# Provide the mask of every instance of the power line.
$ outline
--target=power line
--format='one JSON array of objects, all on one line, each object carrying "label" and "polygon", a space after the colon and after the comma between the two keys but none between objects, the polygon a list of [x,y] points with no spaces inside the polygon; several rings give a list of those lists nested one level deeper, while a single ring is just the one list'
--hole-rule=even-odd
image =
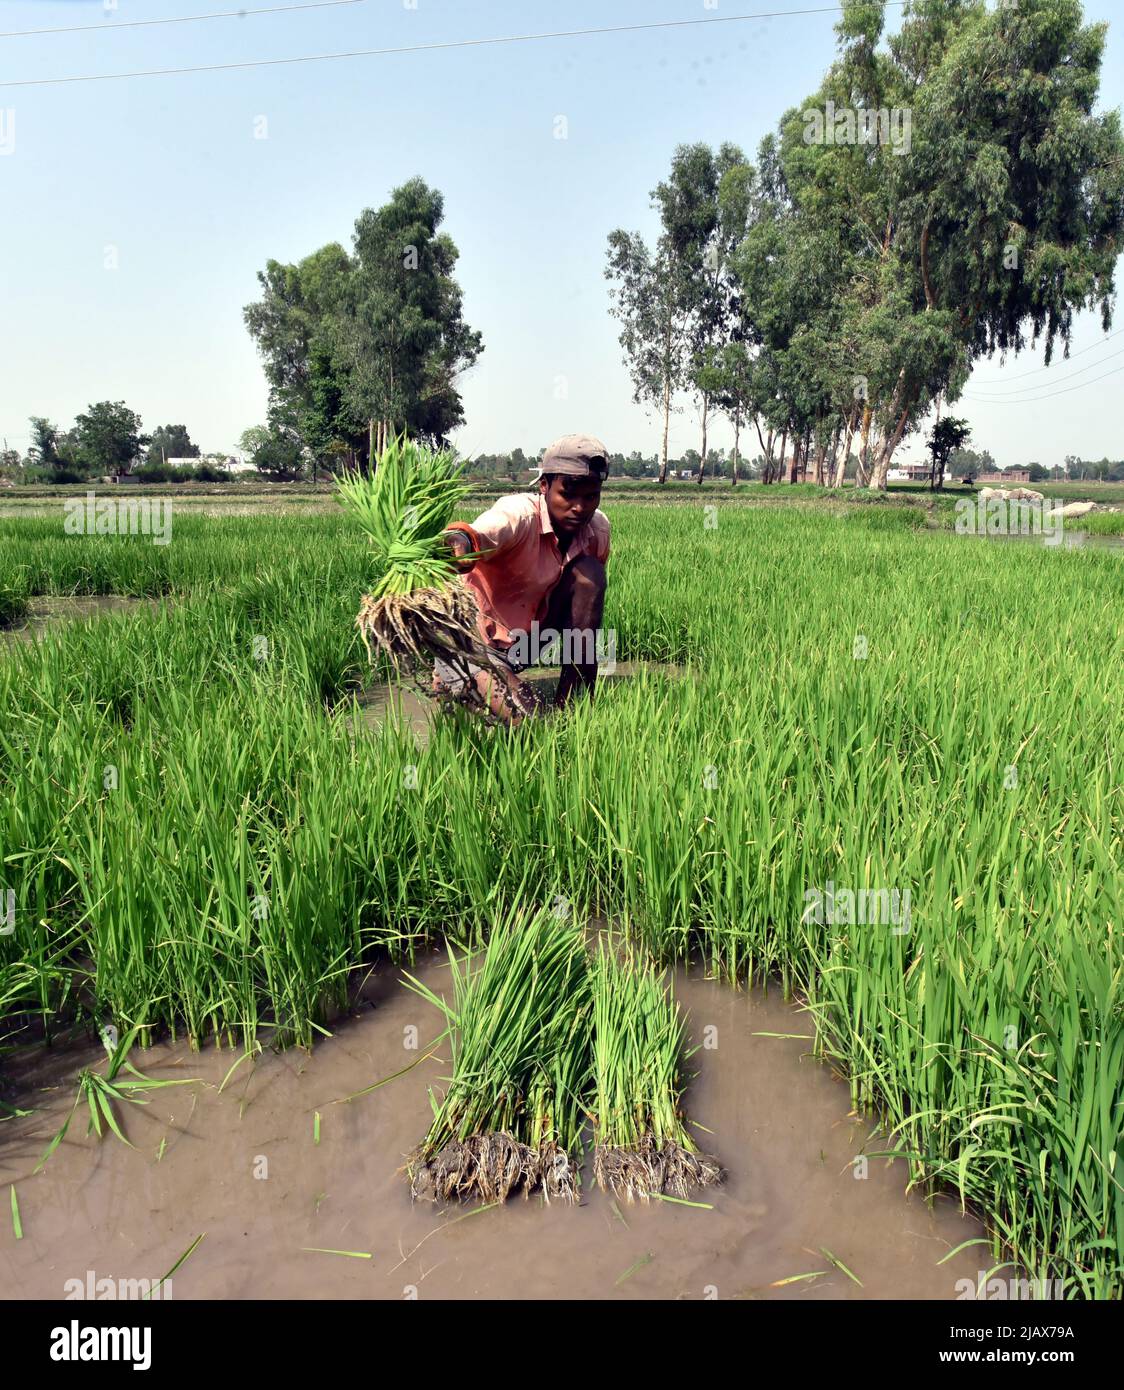
[{"label": "power line", "polygon": [[[1012,381],[1054,370],[1052,366],[1045,366],[1010,377],[987,378],[979,382],[981,386],[1008,381]],[[1064,363],[1070,361],[1074,358],[1101,347],[1111,339],[1124,332],[1124,327],[1106,335],[1098,342],[1069,355],[1062,359]]]},{"label": "power line", "polygon": [[94,31],[109,32],[126,29],[189,23],[214,19],[239,18],[258,15],[310,10],[369,3],[369,0],[307,0],[301,3],[225,11],[155,19],[114,21],[97,24],[46,27],[42,28],[0,32],[0,38],[62,34]]},{"label": "power line", "polygon": [[1088,382],[1041,395],[1031,397],[1025,401],[1005,400],[965,395],[962,399],[969,400],[977,403],[996,404],[1015,404],[1024,405],[1031,404],[1057,396],[1084,389],[1124,370],[1124,365]]},{"label": "power line", "polygon": [[[1091,370],[1095,370],[1109,360],[1124,355],[1124,347],[1062,378],[1062,384],[1067,384],[1077,377]],[[1012,394],[1024,394],[1035,391],[1038,387],[1022,388],[1017,386],[1005,391],[1000,391],[990,394],[987,398],[991,399]],[[1056,383],[1040,383],[1044,387]]]},{"label": "power line", "polygon": [[[611,26],[409,45],[272,59],[101,74],[88,74],[57,78],[27,79],[0,83],[0,89],[93,82],[142,77],[180,75],[259,68],[356,58],[538,41],[549,39],[646,31],[781,18],[840,13],[842,5],[824,7]],[[894,5],[904,4],[906,0],[889,0]]]}]

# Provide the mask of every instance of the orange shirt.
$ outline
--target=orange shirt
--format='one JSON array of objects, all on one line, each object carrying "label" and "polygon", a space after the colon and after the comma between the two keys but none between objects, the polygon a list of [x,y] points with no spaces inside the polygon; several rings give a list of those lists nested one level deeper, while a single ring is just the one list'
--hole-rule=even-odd
[{"label": "orange shirt", "polygon": [[566,563],[587,552],[605,564],[610,550],[610,525],[607,517],[599,508],[571,540],[563,558],[542,493],[505,495],[467,527],[453,524],[476,537],[476,548],[492,550],[492,554],[481,560],[461,580],[472,592],[482,613],[478,624],[484,640],[509,646],[514,629],[529,633],[531,622],[545,618],[549,599]]}]

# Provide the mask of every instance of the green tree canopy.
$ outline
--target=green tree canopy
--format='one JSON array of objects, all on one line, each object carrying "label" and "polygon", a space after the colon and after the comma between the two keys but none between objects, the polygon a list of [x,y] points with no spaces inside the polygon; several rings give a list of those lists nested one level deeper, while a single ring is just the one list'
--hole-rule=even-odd
[{"label": "green tree canopy", "polygon": [[93,473],[129,473],[148,440],[141,433],[141,417],[126,406],[123,401],[90,404],[86,412],[76,417],[75,428],[79,464]]},{"label": "green tree canopy", "polygon": [[459,254],[451,238],[438,230],[443,217],[442,196],[417,177],[393,191],[389,202],[378,210],[365,210],[356,221],[352,254],[333,242],[293,266],[270,261],[260,277],[262,300],[245,308],[245,321],[265,361],[272,421],[318,456],[338,456],[341,442],[353,453],[378,446],[388,434],[400,429],[439,445],[464,418],[456,381],[482,351],[481,335],[463,322],[461,289],[452,275]]},{"label": "green tree canopy", "polygon": [[156,426],[149,438],[147,449],[148,462],[157,463],[173,458],[200,458],[200,448],[191,441],[186,425],[179,425]]}]

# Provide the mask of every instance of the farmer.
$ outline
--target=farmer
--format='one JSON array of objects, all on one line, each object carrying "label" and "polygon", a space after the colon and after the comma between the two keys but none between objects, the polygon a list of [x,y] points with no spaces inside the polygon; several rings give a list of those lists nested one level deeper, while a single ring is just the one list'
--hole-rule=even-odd
[{"label": "farmer", "polygon": [[[495,654],[489,671],[471,663],[469,667],[478,692],[491,712],[506,723],[515,723],[539,706],[539,697],[516,674],[538,660],[539,634],[552,630],[562,638],[562,663],[555,704],[564,706],[576,689],[592,697],[598,669],[598,640],[606,587],[606,567],[610,546],[610,520],[597,508],[609,463],[605,446],[595,437],[573,433],[557,440],[544,451],[536,491],[502,497],[471,524],[454,522],[444,534],[479,610],[478,631]],[[458,693],[464,684],[445,662],[435,663],[434,691]],[[475,561],[461,558],[474,550],[488,553]]]}]

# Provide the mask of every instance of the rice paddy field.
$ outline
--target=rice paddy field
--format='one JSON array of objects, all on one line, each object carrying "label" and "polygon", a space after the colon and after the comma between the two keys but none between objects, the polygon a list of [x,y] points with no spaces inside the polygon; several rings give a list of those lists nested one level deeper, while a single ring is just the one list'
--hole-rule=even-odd
[{"label": "rice paddy field", "polygon": [[[0,642],[0,889],[13,893],[12,929],[0,936],[1,1073],[30,1048],[61,1056],[107,1023],[153,1046],[222,1047],[222,1071],[262,1043],[320,1052],[374,964],[417,967],[439,946],[475,952],[508,915],[564,903],[571,920],[609,919],[655,962],[711,976],[733,1000],[754,983],[806,1007],[814,1052],[847,1080],[853,1109],[877,1114],[917,1193],[946,1193],[984,1220],[990,1247],[979,1259],[1062,1284],[1068,1298],[1118,1298],[1124,1286],[1124,1177],[1117,1162],[1124,1105],[1124,624],[1124,558],[1117,551],[987,543],[931,529],[908,508],[755,508],[609,503],[614,539],[605,625],[616,630],[618,660],[640,663],[635,679],[605,681],[595,702],[508,731],[445,712],[421,740],[404,719],[367,724],[357,700],[373,678],[354,622],[372,562],[360,530],[342,514],[176,517],[173,543],[64,534],[58,517],[0,518],[0,622],[16,627],[41,595],[126,595],[155,601]],[[864,891],[909,904],[893,921],[809,906]],[[705,1143],[734,1171],[738,1149],[716,1132]],[[28,1104],[8,1086],[7,1112]]]}]

